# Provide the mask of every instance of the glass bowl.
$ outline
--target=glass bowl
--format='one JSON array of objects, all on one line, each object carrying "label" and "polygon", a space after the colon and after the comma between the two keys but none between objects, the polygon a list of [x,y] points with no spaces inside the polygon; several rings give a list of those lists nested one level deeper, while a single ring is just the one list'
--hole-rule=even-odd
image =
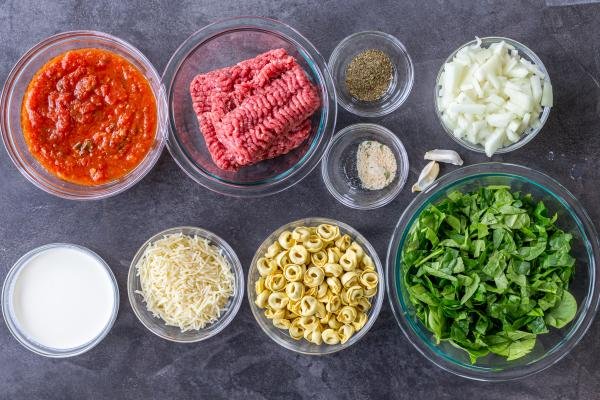
[{"label": "glass bowl", "polygon": [[[2,312],[6,323],[9,330],[19,343],[29,350],[39,355],[52,358],[63,358],[76,356],[85,353],[94,347],[103,340],[111,329],[117,317],[119,306],[119,291],[116,279],[112,271],[108,265],[99,255],[85,247],[72,244],[60,243],[53,243],[36,248],[23,255],[13,266],[9,271],[5,279],[2,290]],[[54,248],[71,248],[82,252],[94,259],[103,266],[112,283],[112,287],[114,292],[113,305],[111,316],[103,330],[99,333],[97,337],[87,343],[77,347],[69,349],[60,349],[48,347],[40,344],[31,338],[19,327],[19,323],[14,311],[13,300],[13,294],[19,275],[28,262],[41,253]]]},{"label": "glass bowl", "polygon": [[[167,110],[165,93],[160,76],[146,57],[129,43],[106,33],[91,31],[74,31],[62,33],[49,37],[36,45],[24,54],[10,72],[3,89],[0,99],[0,127],[3,140],[10,158],[21,173],[32,183],[39,188],[49,193],[66,199],[83,200],[92,200],[106,198],[122,192],[136,184],[153,168],[163,149],[166,140]],[[154,93],[157,109],[157,126],[154,145],[138,166],[120,179],[100,185],[86,186],[67,182],[48,172],[29,151],[21,129],[20,115],[23,96],[33,75],[49,60],[67,51],[82,48],[96,48],[108,50],[125,58],[141,71],[148,81]]]},{"label": "glass bowl", "polygon": [[[226,241],[209,231],[195,227],[175,227],[160,232],[151,237],[142,245],[133,258],[128,272],[127,289],[129,301],[134,312],[141,323],[150,331],[161,338],[178,343],[191,343],[205,340],[218,334],[232,322],[239,310],[242,301],[244,288],[244,278],[241,264],[236,254]],[[179,327],[167,326],[162,319],[154,316],[146,307],[142,295],[135,291],[142,291],[140,279],[137,273],[136,266],[142,257],[147,247],[151,244],[167,235],[179,233],[190,236],[197,236],[208,239],[210,243],[219,248],[231,267],[235,280],[234,292],[219,320],[201,330],[193,330],[182,332]]]},{"label": "glass bowl", "polygon": [[[347,348],[359,341],[370,330],[378,316],[382,306],[385,291],[383,269],[381,262],[375,250],[367,240],[358,231],[346,224],[332,219],[315,217],[311,217],[289,223],[281,227],[267,237],[260,246],[255,254],[249,269],[247,284],[247,295],[251,310],[259,326],[273,341],[289,350],[308,355],[322,355],[334,353]],[[371,257],[375,265],[379,278],[377,295],[372,300],[372,306],[368,313],[368,319],[363,328],[356,333],[344,344],[328,345],[324,344],[318,345],[309,342],[303,339],[299,340],[292,339],[287,331],[276,328],[271,321],[265,316],[263,311],[255,303],[256,296],[255,283],[260,276],[257,267],[257,260],[264,255],[268,246],[274,242],[283,231],[290,230],[300,226],[316,226],[320,224],[330,224],[339,226],[341,233],[350,235],[364,249],[365,253]]]},{"label": "glass bowl", "polygon": [[[388,296],[396,319],[405,335],[418,351],[440,368],[467,378],[485,381],[499,381],[517,379],[542,371],[562,359],[578,343],[589,328],[597,310],[600,297],[600,287],[597,281],[598,267],[597,262],[600,252],[597,233],[591,220],[576,198],[566,189],[553,179],[544,174],[523,166],[501,163],[484,163],[461,168],[444,176],[415,198],[402,215],[395,229],[388,250],[386,272]],[[535,348],[528,355],[513,361],[507,361],[503,358],[492,354],[480,359],[472,366],[466,353],[446,342],[438,346],[430,333],[415,316],[402,282],[400,271],[401,265],[401,250],[411,226],[424,208],[439,201],[453,190],[470,191],[485,185],[510,185],[512,189],[532,194],[535,200],[543,200],[550,213],[558,213],[557,225],[574,236],[572,252],[577,261],[574,279],[569,289],[578,301],[578,310],[574,320],[562,329],[550,328],[550,333],[538,335]]]},{"label": "glass bowl", "polygon": [[[404,45],[395,37],[387,33],[375,31],[365,31],[352,34],[341,41],[332,52],[328,63],[336,86],[338,103],[346,110],[356,115],[364,117],[378,117],[386,115],[394,111],[404,103],[410,94],[414,81],[414,69],[412,61]],[[359,101],[351,96],[346,86],[345,79],[345,73],[348,66],[354,57],[364,50],[377,49],[386,53],[390,58],[394,67],[392,80],[387,91],[379,100],[371,102]]]},{"label": "glass bowl", "polygon": [[[296,30],[278,21],[259,17],[239,17],[220,21],[204,27],[192,35],[174,52],[163,74],[168,100],[170,119],[170,133],[168,141],[168,149],[179,166],[196,182],[215,192],[238,197],[257,197],[279,192],[297,183],[315,168],[321,159],[334,131],[337,113],[335,88],[324,60],[313,45]],[[283,47],[288,53],[296,58],[320,93],[322,105],[312,118],[312,132],[308,139],[300,146],[287,154],[243,168],[236,172],[220,170],[213,162],[199,127],[189,91],[191,81],[198,74],[233,65],[267,51]]]},{"label": "glass bowl", "polygon": [[[481,145],[471,143],[462,138],[455,136],[451,130],[443,123],[442,114],[438,103],[440,88],[440,79],[446,63],[451,62],[457,52],[466,47],[477,44],[477,40],[473,40],[461,46],[450,55],[444,62],[437,75],[434,90],[434,103],[436,115],[445,131],[453,140],[465,148],[476,152],[485,154],[485,148]],[[551,83],[549,75],[542,61],[534,52],[524,45],[514,40],[503,37],[485,37],[480,39],[483,47],[489,47],[491,44],[503,41],[515,47],[521,57],[535,64],[545,76],[545,80]],[[541,131],[549,116],[551,107],[543,107],[539,123],[536,127],[531,127],[525,130],[518,141],[507,146],[497,149],[494,154],[504,154],[519,149],[532,140]]]},{"label": "glass bowl", "polygon": [[[390,202],[400,193],[406,182],[409,169],[409,163],[407,153],[400,139],[391,131],[379,125],[367,123],[361,123],[346,127],[336,134],[331,142],[321,165],[322,177],[329,192],[340,202],[349,207],[357,209],[373,209],[384,206]],[[389,146],[395,157],[397,165],[396,178],[386,187],[379,190],[367,190],[362,188],[358,177],[356,157],[359,144],[366,140],[373,140]]]}]

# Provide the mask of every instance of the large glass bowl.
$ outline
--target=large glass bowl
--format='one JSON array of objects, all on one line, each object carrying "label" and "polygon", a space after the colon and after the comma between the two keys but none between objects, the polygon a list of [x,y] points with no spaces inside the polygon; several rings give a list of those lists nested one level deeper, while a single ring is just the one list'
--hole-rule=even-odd
[{"label": "large glass bowl", "polygon": [[[128,272],[127,289],[129,301],[136,316],[145,327],[154,334],[166,340],[181,343],[192,343],[205,340],[218,334],[232,322],[239,310],[243,298],[244,286],[244,278],[241,264],[235,252],[226,241],[209,231],[195,227],[175,227],[160,232],[148,239],[140,248],[133,258]],[[191,236],[196,236],[208,239],[210,243],[220,249],[225,259],[229,262],[234,278],[235,285],[234,292],[219,319],[203,329],[181,332],[179,327],[166,325],[162,319],[153,315],[147,308],[142,295],[137,292],[142,290],[140,278],[136,267],[148,246],[166,235],[180,234]]]},{"label": "large glass bowl", "polygon": [[[312,44],[298,32],[285,24],[271,19],[256,17],[239,17],[220,21],[204,27],[189,37],[174,53],[163,74],[168,100],[170,128],[168,148],[178,165],[195,181],[211,190],[228,195],[242,197],[262,196],[279,192],[297,183],[316,167],[321,159],[334,131],[337,111],[334,84],[323,58]],[[302,145],[285,155],[243,168],[236,172],[220,170],[214,163],[207,148],[195,114],[189,89],[193,78],[198,74],[233,65],[246,59],[252,58],[264,52],[282,47],[298,61],[319,91],[322,105],[312,117],[312,131],[309,137]]]},{"label": "large glass bowl", "polygon": [[[438,104],[440,88],[440,79],[446,63],[452,61],[457,53],[462,49],[466,47],[475,45],[478,40],[472,40],[459,47],[445,60],[437,74],[434,91],[434,101],[435,111],[442,126],[446,133],[455,141],[466,149],[480,153],[485,153],[484,147],[479,144],[474,144],[462,138],[457,137],[445,123],[442,118],[442,113]],[[545,76],[544,80],[551,84],[548,72],[540,58],[531,50],[523,44],[515,40],[503,37],[485,37],[480,39],[482,47],[487,48],[492,44],[503,41],[512,46],[516,49],[521,57],[537,66]],[[504,154],[519,149],[531,141],[540,132],[547,120],[551,111],[551,107],[544,106],[539,117],[539,122],[536,126],[531,127],[524,131],[518,141],[507,146],[497,149],[494,154]]]},{"label": "large glass bowl", "polygon": [[[149,61],[141,52],[126,41],[105,33],[92,31],[73,31],[62,33],[49,37],[36,45],[24,54],[10,72],[3,89],[0,99],[0,128],[3,140],[10,158],[21,173],[32,183],[39,188],[49,193],[66,199],[83,200],[93,200],[109,197],[122,192],[136,184],[153,168],[163,149],[166,141],[167,109],[165,93],[160,76]],[[154,94],[157,108],[157,124],[154,143],[142,161],[131,171],[121,178],[101,185],[88,186],[67,182],[48,172],[35,158],[30,152],[21,129],[21,107],[24,95],[32,77],[43,65],[53,58],[67,51],[81,48],[97,48],[110,51],[124,58],[133,64],[147,79]]]},{"label": "large glass bowl", "polygon": [[[385,291],[383,269],[381,262],[374,248],[358,231],[346,224],[332,219],[313,217],[288,223],[275,231],[265,239],[256,252],[249,269],[247,283],[247,297],[253,314],[261,329],[274,341],[285,348],[300,353],[310,355],[321,355],[330,354],[348,348],[360,340],[370,330],[378,316],[382,306]],[[321,224],[338,225],[342,234],[349,234],[364,250],[372,259],[379,277],[377,294],[371,300],[373,304],[367,313],[368,319],[363,328],[357,332],[344,344],[329,345],[325,344],[317,345],[303,339],[297,340],[290,337],[289,332],[275,327],[272,321],[264,315],[264,310],[259,308],[255,303],[256,297],[255,283],[260,276],[257,266],[257,262],[265,253],[269,245],[276,241],[280,234],[286,230],[290,231],[299,226],[313,227]]]},{"label": "large glass bowl", "polygon": [[[517,379],[542,371],[559,361],[579,342],[590,326],[597,310],[600,297],[600,287],[597,281],[598,267],[597,263],[600,253],[597,233],[591,220],[576,198],[566,189],[553,179],[544,174],[523,166],[500,163],[483,163],[462,168],[445,175],[424,192],[417,196],[404,212],[397,224],[388,249],[386,272],[388,296],[397,321],[406,336],[419,352],[439,367],[458,375],[476,380],[495,381]],[[423,209],[442,200],[447,194],[455,190],[470,191],[486,185],[510,185],[512,189],[532,194],[535,200],[543,200],[550,213],[558,213],[557,226],[573,235],[573,255],[577,260],[575,274],[570,290],[577,300],[578,310],[574,320],[562,329],[550,328],[550,333],[538,335],[536,345],[532,352],[524,357],[510,362],[493,354],[482,358],[472,365],[466,353],[446,342],[436,346],[433,336],[416,317],[401,278],[401,252],[409,230]]]}]

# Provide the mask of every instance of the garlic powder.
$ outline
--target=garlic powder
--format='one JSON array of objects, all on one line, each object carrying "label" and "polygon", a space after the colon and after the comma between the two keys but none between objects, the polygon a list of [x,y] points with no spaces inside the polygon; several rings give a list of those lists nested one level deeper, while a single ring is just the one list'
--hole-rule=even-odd
[{"label": "garlic powder", "polygon": [[384,188],[390,184],[394,179],[397,171],[397,164],[396,159],[392,151],[387,145],[374,141],[364,141],[359,144],[357,154],[357,164],[358,176],[364,189],[371,190],[379,190]]}]

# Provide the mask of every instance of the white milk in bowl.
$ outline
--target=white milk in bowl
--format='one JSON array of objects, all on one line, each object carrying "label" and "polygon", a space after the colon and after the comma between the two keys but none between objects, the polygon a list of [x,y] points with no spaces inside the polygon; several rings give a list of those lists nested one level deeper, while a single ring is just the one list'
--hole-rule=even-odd
[{"label": "white milk in bowl", "polygon": [[114,277],[104,262],[94,253],[78,246],[57,244],[46,246],[21,262],[14,277],[10,298],[12,316],[16,329],[26,342],[31,342],[26,347],[34,346],[61,351],[84,348],[103,336],[112,324],[116,315],[118,291]]}]

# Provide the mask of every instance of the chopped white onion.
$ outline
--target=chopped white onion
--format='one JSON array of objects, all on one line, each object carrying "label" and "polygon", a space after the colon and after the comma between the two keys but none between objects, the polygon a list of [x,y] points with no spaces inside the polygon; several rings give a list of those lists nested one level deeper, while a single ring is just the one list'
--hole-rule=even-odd
[{"label": "chopped white onion", "polygon": [[518,142],[524,133],[540,124],[539,119],[544,107],[553,107],[552,85],[538,66],[520,56],[515,48],[503,41],[493,43],[487,48],[481,47],[481,41],[478,37],[476,44],[462,48],[451,61],[445,64],[441,75],[438,102],[444,124],[455,136],[484,147],[486,153],[490,158],[499,148]]}]

